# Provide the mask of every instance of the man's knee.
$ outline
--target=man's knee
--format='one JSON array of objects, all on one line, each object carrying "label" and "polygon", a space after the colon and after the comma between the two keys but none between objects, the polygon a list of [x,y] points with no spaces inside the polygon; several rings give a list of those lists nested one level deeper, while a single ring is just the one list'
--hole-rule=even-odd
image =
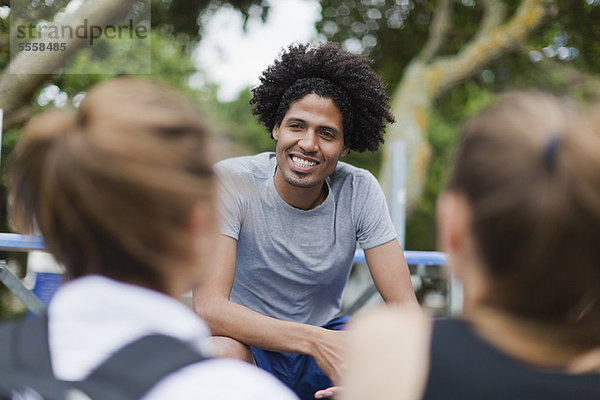
[{"label": "man's knee", "polygon": [[214,351],[216,357],[229,358],[235,359],[247,362],[252,364],[256,364],[250,347],[230,337],[218,336],[211,337],[211,341]]}]

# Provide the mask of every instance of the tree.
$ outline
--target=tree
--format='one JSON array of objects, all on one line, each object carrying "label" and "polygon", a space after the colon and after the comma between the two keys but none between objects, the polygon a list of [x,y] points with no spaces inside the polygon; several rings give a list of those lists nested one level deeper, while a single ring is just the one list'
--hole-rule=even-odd
[{"label": "tree", "polygon": [[[73,56],[85,46],[87,39],[72,37],[67,41],[66,52],[21,52],[10,61],[8,41],[9,32],[7,19],[0,18],[0,59],[0,108],[5,110],[4,129],[20,125],[30,118],[33,110],[31,100],[42,84],[57,78],[55,73],[59,73],[60,68],[65,66]],[[186,49],[191,54],[191,47],[202,37],[198,23],[199,17],[205,13],[209,15],[225,3],[220,0],[208,0],[192,2],[185,0],[173,0],[169,1],[151,0],[152,10],[152,26],[159,35],[176,37],[178,41],[188,45]],[[80,26],[86,19],[89,25],[103,27],[125,15],[129,11],[135,8],[136,4],[147,4],[140,0],[89,0],[66,20],[57,25]],[[55,14],[63,10],[70,2],[66,0],[57,0],[43,3],[51,6],[32,8],[30,2],[23,2],[23,8],[27,7],[30,19],[36,20],[41,19],[52,20]],[[235,0],[227,3],[239,11],[247,18],[252,14],[259,14],[264,20],[268,13],[268,6],[265,0]],[[29,72],[36,71],[40,65],[44,65],[44,69],[57,72],[41,74]],[[0,0],[0,6],[9,8],[9,0]],[[18,75],[9,73],[11,69],[20,71]],[[41,40],[47,40],[47,30]]]},{"label": "tree", "polygon": [[175,32],[179,34],[187,35],[190,40],[197,41],[201,39],[201,27],[198,23],[199,19],[204,20],[211,17],[214,12],[220,7],[227,3],[242,14],[246,23],[250,15],[257,15],[261,17],[263,21],[267,18],[269,10],[268,0],[233,0],[229,1],[215,0],[201,0],[197,1],[181,0],[172,0],[168,1],[160,0],[152,0],[152,26],[164,32],[170,33]]},{"label": "tree", "polygon": [[[88,88],[98,82],[114,76],[123,64],[129,67],[139,61],[134,57],[124,57],[118,41],[109,42],[110,51],[96,54],[84,48],[85,41],[73,44],[68,52],[40,54],[32,53],[11,58],[9,49],[10,21],[16,14],[7,12],[17,1],[0,0],[0,108],[5,109],[3,129],[2,160],[6,161],[20,134],[20,127],[36,112],[49,106],[62,106],[66,103],[81,98]],[[199,15],[207,7],[217,7],[223,1],[208,1],[194,2],[175,0],[170,1],[152,0],[154,9],[152,24],[153,28],[150,52],[152,63],[152,77],[166,82],[191,96],[198,96],[187,88],[187,79],[195,70],[189,57],[194,43],[200,39],[200,31],[197,23]],[[127,5],[135,5],[136,0],[96,0],[83,5],[78,12],[62,23],[75,26],[87,18],[89,25],[105,26],[111,21],[116,21],[127,9]],[[30,10],[27,20],[52,19],[55,14],[61,11],[69,4],[69,0],[52,0],[42,4],[54,3],[54,7],[42,7]],[[266,13],[266,8],[258,1],[237,1],[232,4],[244,13]],[[3,232],[8,230],[5,214],[6,206],[5,202],[6,192],[4,171],[2,171],[0,185],[0,223]],[[44,74],[26,74],[41,63],[57,72]],[[3,254],[4,259],[19,259],[19,264],[24,265],[23,254]],[[10,62],[23,73],[18,75],[10,74]],[[0,317],[7,315],[4,302],[0,299]],[[85,70],[87,74],[72,74],[77,70]],[[187,5],[193,6],[195,11],[191,13]],[[5,289],[0,284],[0,297]]]},{"label": "tree", "polygon": [[[7,117],[5,124],[6,128],[22,123],[31,116],[31,99],[36,91],[51,75],[32,72],[39,70],[40,65],[44,65],[46,70],[57,70],[85,44],[87,40],[73,36],[65,40],[67,45],[65,51],[21,52],[10,61],[0,74],[0,108],[5,110]],[[106,0],[102,2],[90,2],[85,7],[81,7],[70,17],[69,21],[60,24],[68,24],[74,27],[82,24],[87,20],[89,25],[105,26],[110,22],[123,15],[135,0]],[[50,41],[48,31],[45,31],[40,41]],[[19,74],[12,74],[10,70],[19,71]]]},{"label": "tree", "polygon": [[[483,66],[504,53],[516,47],[548,17],[552,15],[553,2],[546,0],[523,0],[516,12],[507,19],[506,5],[496,0],[484,0],[480,2],[482,13],[481,21],[476,31],[458,50],[455,54],[440,54],[452,28],[452,2],[448,0],[439,0],[431,21],[427,40],[403,70],[403,77],[392,95],[393,101],[392,106],[397,122],[389,128],[387,140],[403,140],[407,147],[407,207],[409,211],[414,210],[422,192],[431,151],[427,136],[431,110],[435,100],[445,91],[479,71]],[[381,180],[385,183],[390,174],[390,161],[389,146],[384,146]],[[389,8],[383,12],[388,16],[387,22],[388,26],[396,21],[400,25],[401,19],[398,9]],[[366,8],[364,15],[380,19],[383,15],[378,8]],[[350,25],[353,31],[364,31],[373,20],[367,20],[363,27],[356,22]],[[376,43],[368,36],[363,36],[361,43],[367,45]]]},{"label": "tree", "polygon": [[[349,50],[363,53],[374,59],[376,68],[390,85],[390,91],[397,122],[388,128],[388,141],[398,138],[407,141],[410,173],[408,198],[409,216],[407,228],[407,248],[435,248],[434,205],[435,197],[444,183],[457,132],[456,127],[467,117],[493,100],[494,94],[508,87],[536,86],[589,99],[598,96],[600,85],[591,72],[597,72],[600,65],[600,50],[596,44],[600,34],[596,22],[600,16],[599,2],[588,0],[537,1],[523,0],[486,1],[411,0],[390,2],[363,0],[321,0],[323,18],[317,25],[319,31]],[[385,187],[389,157],[388,149],[384,148],[381,181]]]},{"label": "tree", "polygon": [[[403,78],[393,96],[393,111],[398,123],[392,126],[388,136],[389,140],[402,140],[406,143],[408,160],[407,193],[407,210],[413,210],[421,196],[431,150],[427,137],[430,113],[435,100],[445,91],[477,72],[486,64],[508,51],[515,48],[548,17],[552,15],[552,2],[545,0],[524,0],[514,15],[505,20],[506,6],[497,0],[482,0],[484,14],[479,30],[459,52],[452,56],[436,56],[450,28],[451,8],[450,0],[440,0],[438,9],[430,26],[430,36],[422,50],[406,67]],[[390,173],[389,148],[387,145],[384,149],[384,161],[382,177],[384,182]]]}]

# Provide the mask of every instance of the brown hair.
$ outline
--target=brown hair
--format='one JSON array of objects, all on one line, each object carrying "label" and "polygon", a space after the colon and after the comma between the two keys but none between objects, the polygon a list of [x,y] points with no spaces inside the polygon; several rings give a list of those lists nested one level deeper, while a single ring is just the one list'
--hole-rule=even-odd
[{"label": "brown hair", "polygon": [[50,111],[36,117],[29,123],[12,155],[9,173],[9,205],[14,225],[23,232],[33,233],[38,227],[48,249],[66,267],[69,277],[74,278],[94,273],[164,291],[162,271],[175,263],[189,262],[193,251],[188,226],[193,207],[201,200],[210,198],[213,188],[211,162],[207,154],[207,135],[195,109],[176,93],[155,82],[131,77],[122,77],[99,84],[90,90],[77,111]]},{"label": "brown hair", "polygon": [[573,105],[548,94],[532,91],[509,94],[478,115],[465,126],[448,189],[465,194],[470,207],[476,247],[491,279],[485,302],[511,314],[549,327],[548,334],[576,349],[586,349],[600,344],[600,247],[597,242],[600,237],[600,139],[589,122],[584,121]]}]

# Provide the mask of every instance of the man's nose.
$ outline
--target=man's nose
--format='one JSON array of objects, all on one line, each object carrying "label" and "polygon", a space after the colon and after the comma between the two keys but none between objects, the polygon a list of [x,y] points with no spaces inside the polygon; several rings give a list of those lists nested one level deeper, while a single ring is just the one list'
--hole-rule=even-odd
[{"label": "man's nose", "polygon": [[308,130],[302,137],[299,142],[299,145],[304,151],[309,152],[313,152],[317,151],[318,147],[318,142],[316,132],[312,130]]}]

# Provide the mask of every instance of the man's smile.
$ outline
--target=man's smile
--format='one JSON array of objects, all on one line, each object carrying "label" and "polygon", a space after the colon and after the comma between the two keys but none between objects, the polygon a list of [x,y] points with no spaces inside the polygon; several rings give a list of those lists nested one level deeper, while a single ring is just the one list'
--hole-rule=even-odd
[{"label": "man's smile", "polygon": [[296,153],[289,155],[294,170],[305,173],[312,171],[316,166],[320,164],[318,160],[308,157]]}]

